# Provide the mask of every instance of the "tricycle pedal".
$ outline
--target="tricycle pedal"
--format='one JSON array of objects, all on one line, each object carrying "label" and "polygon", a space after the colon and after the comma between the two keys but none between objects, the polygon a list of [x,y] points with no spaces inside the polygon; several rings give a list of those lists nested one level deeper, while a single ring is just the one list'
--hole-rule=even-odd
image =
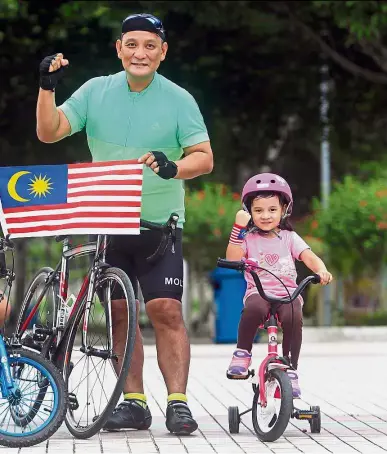
[{"label": "tricycle pedal", "polygon": [[21,344],[26,347],[39,351],[43,350],[42,349],[42,345],[40,342],[40,344],[33,339],[33,336],[32,336],[28,334],[22,339],[21,340]]},{"label": "tricycle pedal", "polygon": [[300,410],[298,409],[293,412],[292,417],[299,420],[304,419],[309,420],[315,418],[317,418],[319,415],[318,411],[312,410]]},{"label": "tricycle pedal", "polygon": [[231,375],[227,373],[227,378],[231,380],[246,380],[250,377],[248,375],[244,376],[237,376]]},{"label": "tricycle pedal", "polygon": [[226,374],[228,379],[235,380],[246,380],[250,378],[250,377],[254,377],[255,373],[255,371],[253,370],[249,370],[247,375],[243,376],[231,375],[228,373]]}]

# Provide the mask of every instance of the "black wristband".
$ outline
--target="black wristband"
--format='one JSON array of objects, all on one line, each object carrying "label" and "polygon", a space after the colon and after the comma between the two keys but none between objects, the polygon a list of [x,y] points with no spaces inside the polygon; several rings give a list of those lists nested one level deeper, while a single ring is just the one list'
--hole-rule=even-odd
[{"label": "black wristband", "polygon": [[168,160],[168,159],[164,153],[159,151],[152,151],[151,153],[153,154],[158,164],[159,170],[158,175],[162,178],[167,180],[173,178],[177,175],[178,169],[177,165],[172,161]]}]

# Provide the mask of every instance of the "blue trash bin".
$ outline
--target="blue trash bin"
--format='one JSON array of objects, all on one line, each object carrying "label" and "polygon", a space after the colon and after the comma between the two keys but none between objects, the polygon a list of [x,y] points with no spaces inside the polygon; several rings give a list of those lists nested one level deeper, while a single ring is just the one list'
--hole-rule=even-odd
[{"label": "blue trash bin", "polygon": [[222,268],[216,268],[210,275],[214,291],[215,313],[216,317],[215,322],[215,334],[214,343],[235,343],[237,339],[238,326],[243,305],[243,299],[246,289],[246,282],[243,273],[234,270]]}]

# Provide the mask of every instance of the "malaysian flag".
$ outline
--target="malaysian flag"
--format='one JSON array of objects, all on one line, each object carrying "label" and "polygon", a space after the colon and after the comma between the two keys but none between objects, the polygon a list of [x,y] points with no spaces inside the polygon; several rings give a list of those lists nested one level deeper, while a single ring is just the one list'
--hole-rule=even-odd
[{"label": "malaysian flag", "polygon": [[143,165],[134,160],[128,161],[112,161],[81,164],[14,167],[0,167],[0,220],[4,236],[10,234],[10,238],[27,237],[37,237],[61,235],[96,234],[140,234],[141,197],[142,191]]}]

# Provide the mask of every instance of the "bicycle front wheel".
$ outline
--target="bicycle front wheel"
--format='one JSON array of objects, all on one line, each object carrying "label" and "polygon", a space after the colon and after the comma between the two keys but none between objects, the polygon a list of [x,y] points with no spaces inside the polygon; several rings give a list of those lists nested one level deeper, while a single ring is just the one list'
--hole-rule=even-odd
[{"label": "bicycle front wheel", "polygon": [[[0,445],[11,447],[28,447],[43,442],[53,435],[61,425],[64,419],[68,403],[64,380],[60,373],[51,362],[31,351],[20,349],[8,351],[8,358],[12,379],[16,390],[8,397],[0,397]],[[44,387],[44,393],[41,392]]]},{"label": "bicycle front wheel", "polygon": [[65,342],[63,373],[69,392],[69,408],[65,420],[68,429],[76,438],[89,438],[98,432],[103,426],[115,407],[120,397],[128,371],[134,347],[137,320],[136,315],[136,304],[133,290],[130,280],[123,271],[117,268],[109,268],[100,272],[96,280],[91,301],[90,312],[86,310],[86,300],[82,301],[74,317]]},{"label": "bicycle front wheel", "polygon": [[267,378],[265,384],[265,390],[267,402],[266,408],[261,405],[259,397],[259,388],[258,386],[253,399],[252,420],[254,429],[259,439],[265,442],[271,442],[275,441],[282,436],[288,425],[293,409],[293,400],[291,383],[287,373],[282,370],[276,369],[272,369],[267,374]]}]

